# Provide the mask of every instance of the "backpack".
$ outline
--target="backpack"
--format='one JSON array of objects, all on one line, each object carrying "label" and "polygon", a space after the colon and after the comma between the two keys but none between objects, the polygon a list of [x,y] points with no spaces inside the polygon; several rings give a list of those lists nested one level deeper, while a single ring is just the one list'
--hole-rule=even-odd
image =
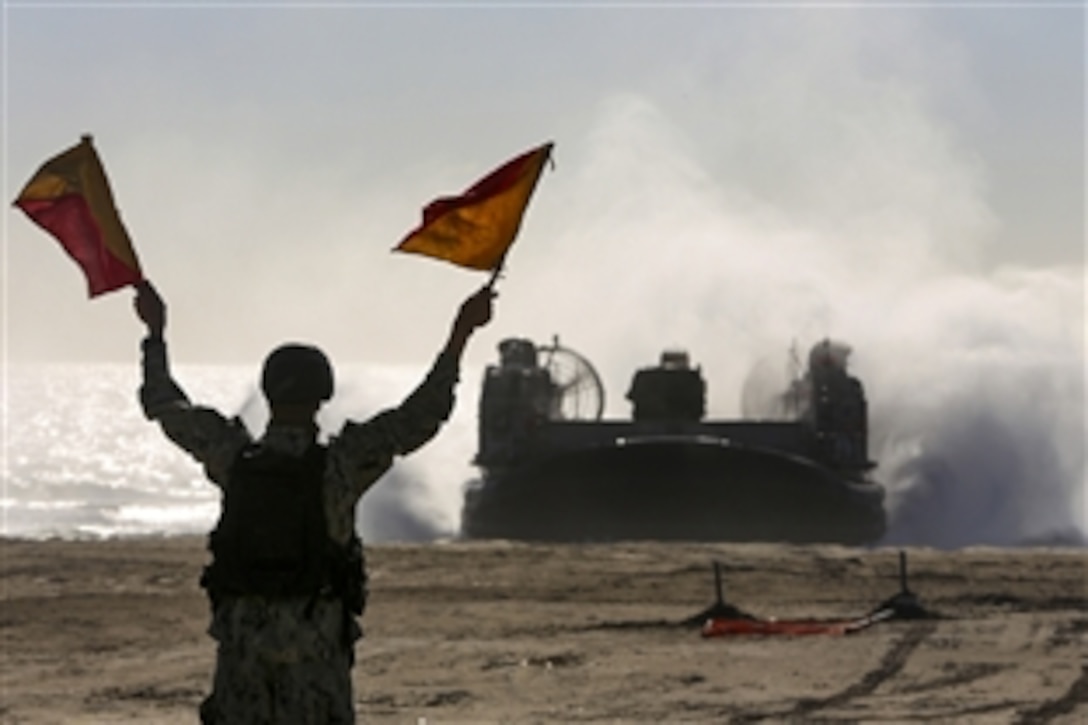
[{"label": "backpack", "polygon": [[224,596],[260,595],[268,597],[317,596],[328,595],[342,599],[347,610],[360,615],[365,605],[366,579],[361,543],[355,534],[345,547],[329,538],[323,499],[323,479],[327,449],[315,444],[299,457],[271,450],[256,443],[243,448],[230,469],[220,519],[208,539],[213,562],[206,568],[201,583],[208,592],[214,609]]}]

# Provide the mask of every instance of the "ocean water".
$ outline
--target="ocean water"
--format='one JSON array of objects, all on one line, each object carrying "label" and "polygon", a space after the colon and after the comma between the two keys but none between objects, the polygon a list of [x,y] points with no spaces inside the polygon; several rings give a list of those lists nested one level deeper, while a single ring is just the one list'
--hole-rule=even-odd
[{"label": "ocean water", "polygon": [[[871,416],[871,454],[880,464],[874,475],[888,488],[889,530],[884,544],[956,548],[973,545],[1084,544],[1084,436],[1082,364],[1064,354],[1058,359],[973,362],[973,383],[904,388],[895,384],[894,368],[875,370],[868,387]],[[205,533],[218,516],[219,491],[204,479],[200,466],[166,439],[155,424],[144,419],[136,398],[139,376],[137,365],[11,365],[4,369],[3,481],[0,497],[4,536],[81,538]],[[392,470],[365,495],[357,511],[357,528],[368,541],[430,541],[458,536],[464,487],[478,474],[470,462],[476,447],[475,417],[480,371],[465,370],[454,414],[436,438],[421,450],[397,461]],[[400,401],[424,375],[423,367],[357,367],[338,369],[338,392],[318,418],[325,436],[337,429],[347,417],[362,419]],[[252,431],[262,431],[267,414],[256,388],[256,369],[243,366],[179,366],[174,373],[192,399],[243,419]]]},{"label": "ocean water", "polygon": [[[166,439],[157,425],[144,419],[137,400],[140,373],[136,365],[106,364],[66,365],[11,365],[5,368],[3,465],[0,498],[3,532],[6,536],[84,538],[132,535],[170,535],[208,532],[218,516],[219,490],[204,478],[200,465]],[[365,495],[357,512],[357,526],[370,541],[441,539],[457,535],[463,486],[475,475],[470,461],[474,448],[472,384],[462,384],[458,394],[472,396],[470,405],[465,399],[436,439],[412,456],[400,459],[383,479]],[[423,376],[423,368],[374,367],[338,370],[338,396],[319,416],[324,436],[338,429],[347,416],[364,418],[401,400]],[[228,416],[238,415],[253,432],[262,430],[268,414],[256,388],[256,369],[243,366],[175,366],[175,375],[193,401],[214,406]]]}]

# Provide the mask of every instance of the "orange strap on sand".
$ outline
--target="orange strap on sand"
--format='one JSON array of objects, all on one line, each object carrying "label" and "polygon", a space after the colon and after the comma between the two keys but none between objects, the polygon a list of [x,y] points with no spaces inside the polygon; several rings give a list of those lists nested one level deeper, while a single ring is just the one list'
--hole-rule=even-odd
[{"label": "orange strap on sand", "polygon": [[895,611],[891,609],[882,609],[858,619],[844,620],[782,620],[776,619],[766,620],[750,618],[708,618],[702,629],[702,636],[706,638],[737,635],[790,635],[794,636],[819,634],[830,635],[844,635],[859,631],[893,616]]},{"label": "orange strap on sand", "polygon": [[725,602],[722,593],[720,566],[718,562],[714,563],[715,582],[717,598],[712,606],[684,622],[691,626],[703,621],[701,633],[704,638],[740,635],[846,635],[865,629],[877,623],[891,619],[910,619],[933,618],[937,616],[923,607],[907,585],[906,552],[899,551],[900,591],[868,614],[854,619],[838,620],[799,619],[792,620],[762,619],[751,615]]}]

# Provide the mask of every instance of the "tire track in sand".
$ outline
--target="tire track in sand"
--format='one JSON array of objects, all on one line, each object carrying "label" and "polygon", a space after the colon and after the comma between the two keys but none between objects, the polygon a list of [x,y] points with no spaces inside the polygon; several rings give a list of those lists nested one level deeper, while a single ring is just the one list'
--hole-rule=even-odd
[{"label": "tire track in sand", "polygon": [[1033,725],[1050,722],[1059,716],[1070,713],[1076,708],[1078,704],[1088,702],[1088,664],[1082,664],[1081,674],[1063,695],[1055,699],[1050,700],[1031,710],[1020,713],[1015,725]]},{"label": "tire track in sand", "polygon": [[855,699],[871,694],[882,684],[899,673],[917,647],[937,628],[934,622],[923,622],[911,625],[905,634],[893,643],[885,652],[877,666],[867,672],[851,685],[826,697],[816,698],[802,698],[789,710],[777,712],[747,713],[733,717],[730,722],[737,723],[755,722],[766,719],[802,720],[820,710],[844,705]]}]

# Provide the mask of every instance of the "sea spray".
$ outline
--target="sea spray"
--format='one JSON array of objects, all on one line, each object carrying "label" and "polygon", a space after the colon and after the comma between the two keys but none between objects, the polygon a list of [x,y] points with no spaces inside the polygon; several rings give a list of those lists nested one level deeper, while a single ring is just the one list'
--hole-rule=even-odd
[{"label": "sea spray", "polygon": [[1073,270],[1003,271],[986,280],[948,279],[916,290],[888,313],[888,332],[875,338],[868,366],[876,403],[873,410],[874,447],[882,463],[876,474],[888,483],[893,524],[887,543],[919,543],[948,548],[976,544],[1054,543],[1083,541],[1085,399],[1082,318],[1075,312],[1083,299],[1084,280]]},{"label": "sea spray", "polygon": [[[818,143],[801,149],[795,164],[810,177],[815,159],[825,161],[829,188],[793,189],[805,202],[761,197],[739,175],[711,176],[723,160],[703,159],[666,111],[644,97],[623,93],[603,103],[589,142],[558,158],[567,178],[565,187],[541,198],[548,243],[515,251],[518,268],[528,270],[499,307],[502,328],[546,342],[554,333],[598,365],[608,389],[608,414],[621,417],[630,411],[623,395],[636,367],[653,363],[664,347],[687,348],[708,379],[711,417],[735,418],[754,370],[777,359],[785,370],[792,346],[802,351],[827,336],[853,346],[852,369],[867,387],[871,418],[871,456],[880,464],[873,475],[888,488],[889,542],[950,547],[1080,538],[1084,525],[1084,266],[1051,269],[989,268],[979,260],[996,222],[985,202],[984,170],[924,105],[899,93],[876,94],[877,109],[855,98],[828,118],[804,117],[778,123],[814,138],[824,134],[841,154],[832,160]],[[784,179],[795,171],[787,159],[775,157]],[[860,149],[848,141],[863,130]]]}]

